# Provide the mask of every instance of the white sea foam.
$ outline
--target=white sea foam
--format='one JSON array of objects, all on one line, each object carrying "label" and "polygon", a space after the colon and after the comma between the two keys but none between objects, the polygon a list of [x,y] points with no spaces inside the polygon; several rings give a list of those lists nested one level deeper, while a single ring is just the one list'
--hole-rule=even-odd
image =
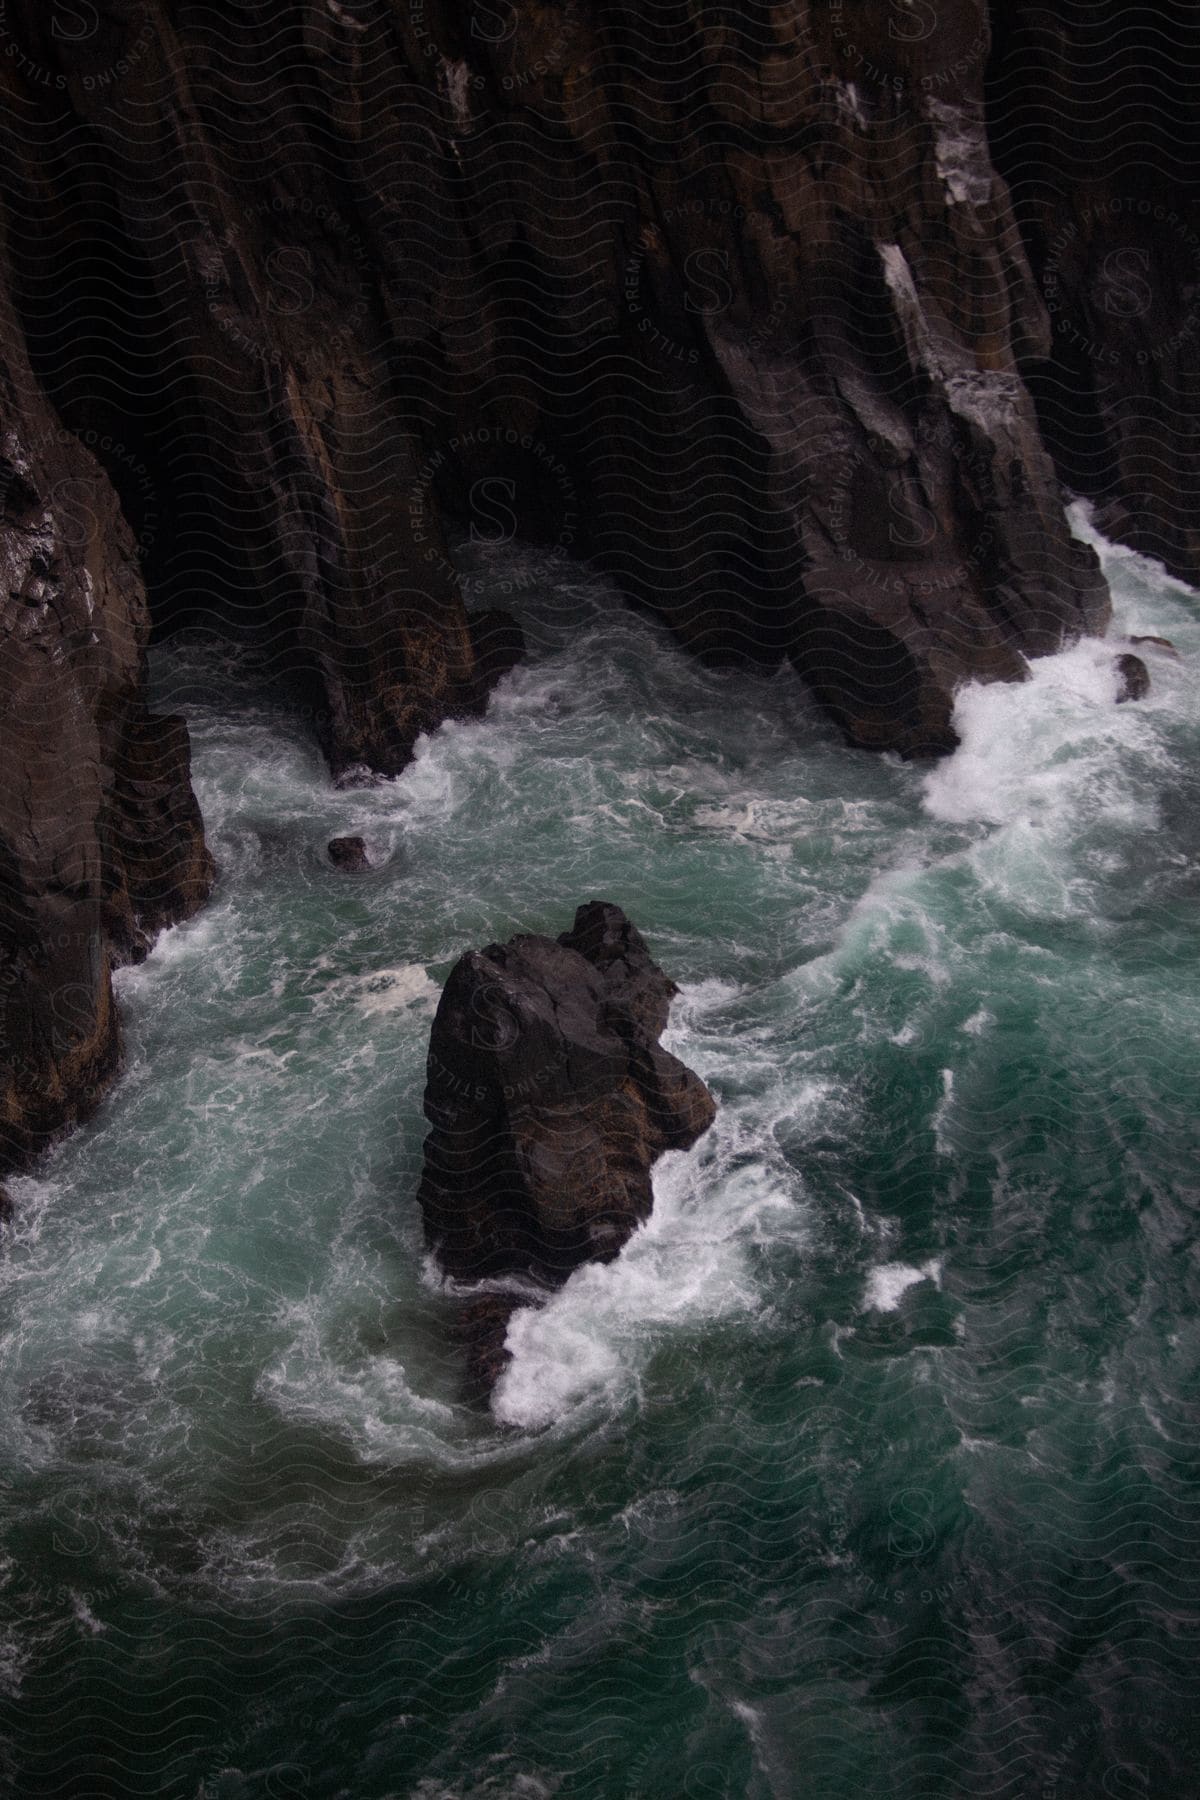
[{"label": "white sea foam", "polygon": [[671,1006],[670,1022],[663,1039],[665,1044],[680,1056],[685,1055],[685,1046],[697,1028],[702,1028],[723,1011],[731,1007],[746,991],[740,984],[720,977],[710,977],[700,981],[681,983]]},{"label": "white sea foam", "polygon": [[424,965],[413,963],[375,970],[364,976],[353,978],[343,985],[359,1009],[367,1015],[384,1015],[412,1008],[431,1013],[435,1010],[440,993],[439,985],[430,978]]},{"label": "white sea foam", "polygon": [[93,1636],[102,1634],[106,1629],[103,1623],[96,1618],[90,1607],[88,1595],[75,1591],[70,1592],[70,1601],[72,1614],[84,1631]]},{"label": "white sea foam", "polygon": [[0,1694],[14,1700],[20,1695],[24,1673],[31,1659],[29,1649],[22,1643],[18,1630],[14,1628],[10,1631],[0,1632]]},{"label": "white sea foam", "polygon": [[157,936],[146,959],[140,964],[123,966],[114,971],[113,984],[117,993],[132,992],[145,985],[154,985],[162,975],[183,965],[210,958],[228,944],[231,924],[228,908],[217,903],[178,925],[166,928]]},{"label": "white sea foam", "polygon": [[941,1259],[931,1259],[919,1267],[897,1262],[891,1262],[877,1266],[869,1272],[862,1303],[864,1311],[895,1312],[899,1307],[905,1294],[913,1287],[929,1280],[940,1289],[943,1265]]},{"label": "white sea foam", "polygon": [[1153,818],[1122,774],[1122,761],[1131,749],[1148,747],[1149,731],[1145,707],[1117,705],[1116,647],[1100,640],[1085,639],[1057,655],[1034,661],[1027,683],[968,684],[958,695],[954,721],[963,743],[955,754],[938,764],[925,780],[925,803],[933,817],[954,823],[983,822],[1054,830],[1079,818],[1081,803],[1089,814],[1102,809],[1113,822],[1153,824]]},{"label": "white sea foam", "polygon": [[611,1264],[584,1266],[543,1309],[523,1309],[513,1316],[507,1339],[513,1358],[496,1391],[492,1406],[501,1422],[536,1429],[564,1420],[578,1408],[601,1403],[616,1409],[636,1392],[644,1362],[665,1329],[702,1325],[726,1316],[752,1316],[762,1304],[762,1295],[747,1259],[747,1246],[780,1235],[767,1223],[774,1214],[786,1229],[800,1226],[795,1199],[762,1160],[724,1173],[739,1138],[736,1123],[725,1117],[711,1136],[687,1153],[668,1153],[654,1168],[655,1207],[650,1219]]},{"label": "white sea foam", "polygon": [[812,811],[811,802],[806,799],[781,800],[754,796],[741,796],[722,804],[710,804],[697,807],[693,816],[695,824],[724,832],[741,841],[772,843],[782,838],[790,840],[810,822]]},{"label": "white sea foam", "polygon": [[942,1155],[949,1155],[953,1153],[952,1147],[946,1135],[946,1126],[952,1110],[954,1093],[954,1069],[944,1067],[941,1072],[942,1097],[934,1111],[932,1122],[936,1151]]},{"label": "white sea foam", "polygon": [[[1094,524],[1094,506],[1088,501],[1080,499],[1071,503],[1067,512],[1073,534],[1097,551],[1105,573],[1116,590],[1114,598],[1127,611],[1130,601],[1130,586],[1134,584],[1150,593],[1138,598],[1158,608],[1144,623],[1135,623],[1132,629],[1158,634],[1164,597],[1178,595],[1194,602],[1196,590],[1167,572],[1160,562],[1104,536]],[[1128,627],[1129,619],[1123,618],[1122,623]]]},{"label": "white sea foam", "polygon": [[[280,1317],[291,1330],[287,1342],[262,1370],[257,1390],[284,1418],[332,1429],[349,1438],[364,1462],[403,1462],[430,1457],[438,1461],[449,1455],[457,1413],[453,1405],[420,1387],[393,1352],[347,1359],[339,1340],[337,1307],[356,1280],[353,1268],[339,1268],[334,1263],[324,1292],[281,1305]],[[359,1273],[356,1285],[370,1293],[372,1284]]]},{"label": "white sea foam", "polygon": [[1114,830],[1153,829],[1157,813],[1147,774],[1164,776],[1171,768],[1158,724],[1159,715],[1193,703],[1195,685],[1184,664],[1150,654],[1153,665],[1150,695],[1139,703],[1118,705],[1117,657],[1128,648],[1128,633],[1195,636],[1193,610],[1181,608],[1172,593],[1194,597],[1191,590],[1165,576],[1159,566],[1102,538],[1090,523],[1089,509],[1079,504],[1070,511],[1075,533],[1100,551],[1114,592],[1114,623],[1107,639],[1083,638],[1055,655],[1032,660],[1026,683],[968,684],[958,693],[954,716],[961,747],[931,771],[924,781],[924,805],[933,818],[954,823],[989,822],[1011,828],[1008,853],[1037,882],[1032,863],[1068,846],[1092,821]]}]

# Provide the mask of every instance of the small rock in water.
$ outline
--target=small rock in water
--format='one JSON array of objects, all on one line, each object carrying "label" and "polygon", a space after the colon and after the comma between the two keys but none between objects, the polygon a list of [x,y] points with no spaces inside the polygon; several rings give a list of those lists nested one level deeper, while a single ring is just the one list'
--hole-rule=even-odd
[{"label": "small rock in water", "polygon": [[1128,640],[1130,644],[1140,646],[1149,646],[1163,651],[1177,661],[1182,659],[1180,653],[1172,641],[1164,637],[1151,635],[1131,635]]},{"label": "small rock in water", "polygon": [[1120,679],[1117,704],[1144,698],[1150,690],[1149,672],[1141,658],[1130,654],[1123,654],[1116,659],[1116,669]]},{"label": "small rock in water", "polygon": [[328,843],[328,854],[333,864],[340,869],[354,871],[368,870],[371,866],[368,856],[364,839],[359,836],[347,836],[333,839]]},{"label": "small rock in water", "polygon": [[5,1188],[0,1187],[0,1225],[11,1219],[14,1209],[13,1201]]}]

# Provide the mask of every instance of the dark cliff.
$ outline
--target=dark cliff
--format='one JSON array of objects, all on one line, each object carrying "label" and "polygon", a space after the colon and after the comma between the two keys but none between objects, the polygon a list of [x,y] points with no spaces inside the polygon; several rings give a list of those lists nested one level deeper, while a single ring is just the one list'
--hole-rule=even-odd
[{"label": "dark cliff", "polygon": [[[213,872],[189,778],[189,746],[183,720],[151,714],[144,695],[144,650],[150,620],[134,534],[89,443],[111,450],[98,433],[67,430],[33,371],[9,284],[0,281],[0,836],[0,1163],[13,1164],[40,1148],[54,1131],[93,1110],[119,1059],[119,1030],[109,976],[115,963],[143,956],[149,935],[203,903]],[[0,218],[0,260],[13,266],[12,242]],[[0,63],[5,102],[17,104],[6,83],[10,65]]]},{"label": "dark cliff", "polygon": [[1099,503],[1105,529],[1192,582],[1200,581],[1200,36],[1200,12],[1190,0],[1159,0],[1151,7],[1120,0],[1060,0],[1053,8],[1027,0],[995,5],[995,45],[989,69],[988,110],[993,155],[1011,185],[1021,231],[1051,324],[1048,352],[1025,367],[1048,445],[1066,482]]},{"label": "dark cliff", "polygon": [[[200,902],[211,874],[188,784],[186,734],[145,711],[141,660],[150,635],[197,622],[256,648],[310,718],[336,772],[403,769],[419,732],[480,707],[509,654],[503,622],[473,623],[446,542],[474,523],[483,536],[515,530],[598,562],[695,652],[715,661],[795,662],[853,743],[921,755],[950,747],[953,689],[968,676],[1020,678],[1026,658],[1107,623],[1108,598],[1094,561],[1066,532],[1055,470],[1083,484],[1053,379],[1063,359],[1054,306],[1090,304],[1070,258],[1048,300],[1046,243],[1077,168],[1058,169],[1052,129],[1063,59],[1023,39],[1045,15],[1017,5],[993,56],[983,0],[797,0],[792,4],[442,4],[442,0],[104,1],[70,11],[9,0],[0,19],[6,167],[2,422],[6,437],[4,706],[9,749],[0,838],[5,1057],[9,1149],[21,1152],[104,1083],[117,1055],[107,967]],[[1136,509],[1148,490],[1129,445],[1091,489]],[[987,139],[986,75],[1004,169],[1020,186],[1022,234]],[[1194,530],[1182,512],[1160,535],[1185,568]],[[1179,270],[1160,305],[1177,336],[1188,297]],[[1176,421],[1146,412],[1151,463]],[[93,497],[79,536],[68,496],[80,479]]]}]

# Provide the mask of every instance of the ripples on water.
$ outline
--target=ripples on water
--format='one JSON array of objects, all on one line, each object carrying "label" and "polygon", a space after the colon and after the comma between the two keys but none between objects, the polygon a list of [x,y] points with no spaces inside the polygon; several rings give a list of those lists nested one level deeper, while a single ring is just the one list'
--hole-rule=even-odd
[{"label": "ripples on water", "polygon": [[[0,1684],[9,1781],[25,1793],[454,1800],[483,1796],[825,1796],[1194,1793],[1198,1733],[1186,1708],[1196,1644],[1196,1067],[1200,624],[1193,594],[1129,553],[1105,550],[1122,629],[1173,637],[1183,661],[1153,655],[1150,700],[1116,708],[1111,650],[1089,642],[1035,665],[1031,682],[963,694],[960,752],[931,771],[845,749],[793,678],[704,672],[592,582],[507,554],[482,579],[517,586],[535,655],[506,681],[486,721],[443,727],[399,781],[335,793],[302,729],[214,644],[177,645],[157,657],[158,700],[191,720],[197,789],[222,874],[213,904],[121,977],[128,1072],[99,1117],[13,1186],[19,1213],[0,1266],[4,1549]],[[450,1302],[423,1252],[416,1207],[424,1053],[439,986],[461,950],[524,930],[556,932],[594,895],[622,903],[681,986],[668,1039],[723,1102],[713,1133],[658,1165],[655,1215],[615,1264],[583,1270],[544,1311],[518,1313],[493,1420],[465,1411],[445,1330]],[[352,880],[325,863],[330,835],[363,833],[379,868]]]}]

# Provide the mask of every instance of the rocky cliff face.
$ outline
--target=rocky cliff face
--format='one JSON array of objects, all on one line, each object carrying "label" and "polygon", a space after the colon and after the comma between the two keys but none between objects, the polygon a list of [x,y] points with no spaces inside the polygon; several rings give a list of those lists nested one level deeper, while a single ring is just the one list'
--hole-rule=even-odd
[{"label": "rocky cliff face", "polygon": [[[1099,330],[1088,269],[1137,270],[1108,262],[1113,213],[1055,251],[1062,213],[1079,213],[1088,172],[1075,160],[1061,179],[1047,124],[1032,169],[1017,160],[1008,123],[1053,118],[1079,34],[1103,8],[1076,6],[1053,31],[1022,3],[1005,12],[990,88],[1003,165],[1019,182],[1033,269],[984,130],[990,31],[983,0],[672,1],[667,7],[561,0],[295,0],[295,5],[7,0],[0,14],[8,171],[5,428],[12,440],[3,551],[11,566],[5,690],[12,720],[62,717],[63,747],[53,755],[33,723],[19,729],[3,828],[11,993],[4,1039],[37,1090],[59,1078],[33,995],[86,993],[55,1117],[114,1057],[106,962],[197,901],[209,878],[188,787],[182,728],[149,719],[140,696],[145,633],[198,622],[257,648],[308,714],[336,772],[403,769],[420,731],[477,709],[520,645],[503,618],[473,619],[446,541],[538,536],[558,555],[590,554],[695,652],[715,661],[795,662],[854,744],[920,754],[950,747],[953,689],[967,676],[1020,678],[1025,658],[1106,623],[1108,599],[1093,558],[1069,538],[1033,400],[1068,476],[1084,457],[1050,391],[1064,366],[1063,309]],[[1171,397],[1190,382],[1190,245],[1155,217],[1152,253],[1169,272],[1132,348],[1154,361],[1153,403],[1102,395],[1080,416],[1104,429],[1113,464],[1094,489],[1147,518],[1175,568],[1193,566],[1195,524],[1170,493],[1172,459],[1193,468]],[[78,544],[66,493],[81,479],[96,496]],[[63,964],[38,963],[53,918]],[[1130,104],[1147,117],[1157,104],[1148,86]]]},{"label": "rocky cliff face", "polygon": [[1200,145],[1200,14],[1190,0],[1164,0],[1152,8],[1071,0],[1052,8],[1027,0],[1008,0],[994,7],[996,42],[987,86],[992,149],[1012,186],[1021,230],[1051,326],[1047,347],[1026,365],[1047,443],[1067,483],[1098,501],[1105,529],[1194,583],[1200,579],[1200,198],[1196,183]]},{"label": "rocky cliff face", "polygon": [[[596,558],[696,651],[715,660],[795,661],[855,743],[922,753],[948,747],[953,687],[967,675],[1020,676],[1025,656],[1105,624],[1107,597],[1090,556],[1070,540],[1018,360],[1046,349],[1049,322],[986,144],[981,96],[989,30],[982,0],[916,5],[636,6],[305,0],[293,7],[98,7],[93,28],[61,32],[43,10],[11,0],[4,16],[43,134],[20,203],[51,222],[80,312],[101,317],[105,291],[124,282],[161,361],[159,392],[133,397],[143,435],[191,448],[183,485],[204,489],[211,514],[207,586],[171,590],[175,616],[216,615],[269,641],[317,719],[335,767],[402,768],[419,730],[482,703],[483,677],[446,547],[446,518],[489,538],[520,528]],[[128,436],[130,401],[113,382],[99,399],[85,365],[61,404]],[[81,166],[104,199],[84,217],[70,180]]]},{"label": "rocky cliff face", "polygon": [[[0,280],[0,746],[0,1168],[19,1163],[62,1126],[86,1115],[98,1101],[118,1064],[119,1034],[109,975],[114,962],[143,956],[150,933],[195,909],[207,894],[213,874],[190,784],[187,732],[182,719],[152,715],[143,693],[144,646],[150,623],[135,542],[114,490],[86,442],[65,428],[31,368],[9,284]],[[17,166],[20,96],[4,91],[6,167]],[[13,265],[0,220],[0,268]],[[9,69],[0,63],[0,89]]]}]

